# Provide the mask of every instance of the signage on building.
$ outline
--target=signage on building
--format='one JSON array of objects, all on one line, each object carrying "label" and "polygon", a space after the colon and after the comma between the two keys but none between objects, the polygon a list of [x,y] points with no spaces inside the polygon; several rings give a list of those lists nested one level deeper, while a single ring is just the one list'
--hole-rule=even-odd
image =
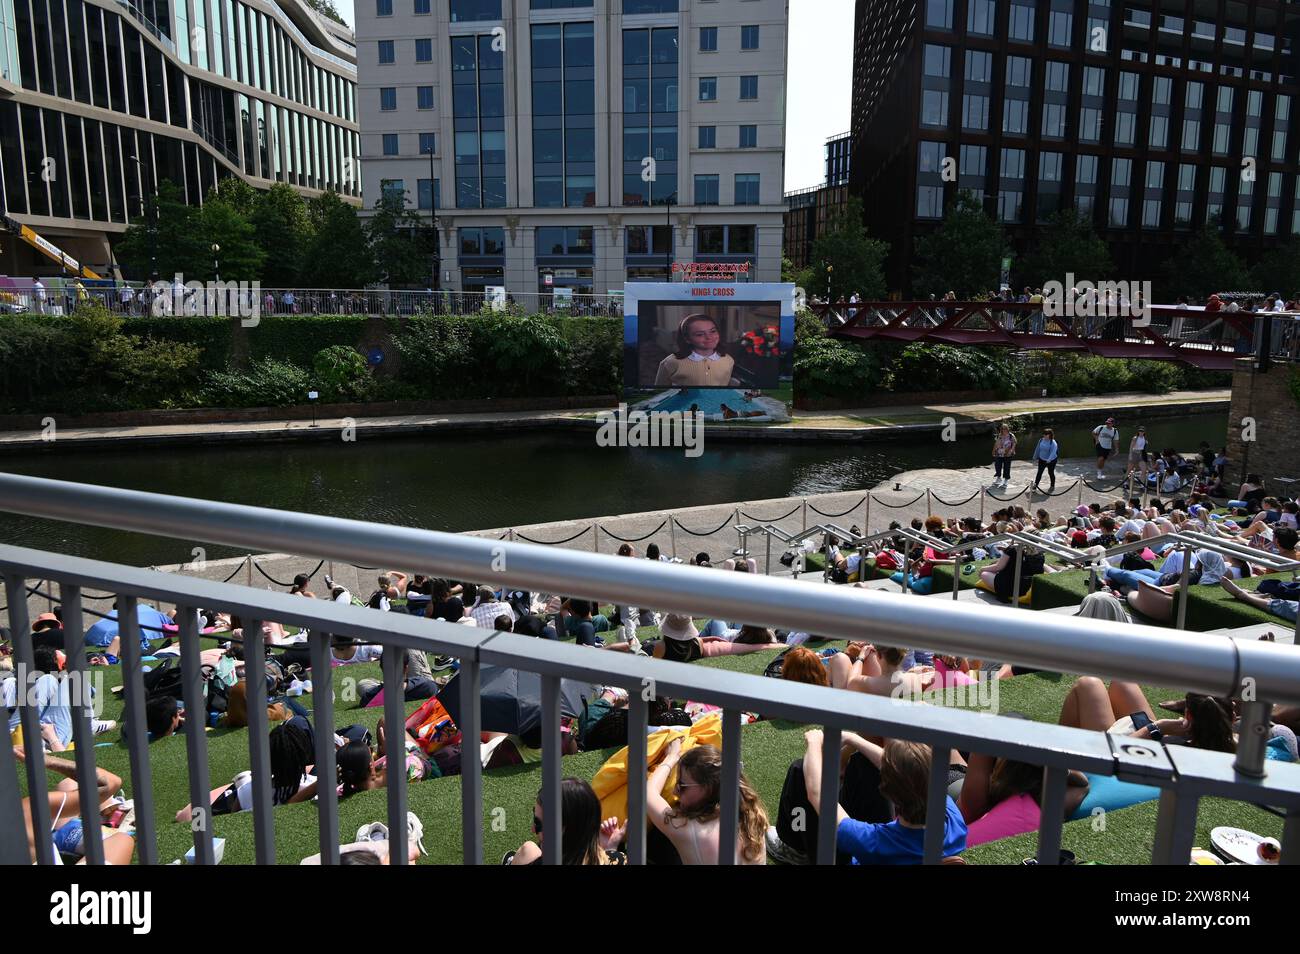
[{"label": "signage on building", "polygon": [[687,282],[704,281],[734,280],[741,275],[747,275],[750,270],[750,262],[733,263],[713,262],[673,262],[672,267],[672,274],[681,276],[682,280]]},{"label": "signage on building", "polygon": [[543,284],[547,286],[552,286],[554,283],[554,275],[550,273],[545,273],[543,276]]},{"label": "signage on building", "polygon": [[554,273],[556,278],[565,279],[575,279],[578,277],[576,268],[557,268]]}]

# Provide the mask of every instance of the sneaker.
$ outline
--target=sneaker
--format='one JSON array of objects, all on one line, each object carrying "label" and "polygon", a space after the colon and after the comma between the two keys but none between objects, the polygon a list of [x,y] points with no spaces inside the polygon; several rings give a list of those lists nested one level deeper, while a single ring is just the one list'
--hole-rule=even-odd
[{"label": "sneaker", "polygon": [[514,858],[517,852],[512,850],[505,853],[502,858],[500,864],[503,866],[511,866]]},{"label": "sneaker", "polygon": [[355,841],[360,842],[375,842],[388,840],[388,829],[386,825],[379,821],[363,825],[358,829]]},{"label": "sneaker", "polygon": [[781,840],[774,826],[769,826],[766,832],[765,839],[767,856],[769,860],[779,864],[795,866],[811,865],[812,861],[807,855],[789,846]]},{"label": "sneaker", "polygon": [[628,641],[631,653],[634,655],[645,655],[639,639],[636,635],[632,635]]},{"label": "sneaker", "polygon": [[423,832],[423,827],[421,822],[414,812],[408,811],[407,820],[407,832],[408,844],[414,844],[417,848],[420,855],[427,855],[427,852],[422,842]]},{"label": "sneaker", "polygon": [[117,728],[118,723],[113,720],[108,720],[92,719],[91,725],[93,734],[98,735],[109,732]]},{"label": "sneaker", "polygon": [[332,591],[335,587],[335,583],[333,579],[330,574],[325,574],[323,577],[324,582],[327,589]]},{"label": "sneaker", "polygon": [[431,664],[431,670],[444,670],[450,668],[453,662],[453,658],[449,655],[439,654],[434,654]]}]

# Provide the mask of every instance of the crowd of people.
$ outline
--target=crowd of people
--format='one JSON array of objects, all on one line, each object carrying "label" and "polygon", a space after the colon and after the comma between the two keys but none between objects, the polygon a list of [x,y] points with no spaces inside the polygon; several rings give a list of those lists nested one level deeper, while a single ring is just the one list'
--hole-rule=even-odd
[{"label": "crowd of people", "polygon": [[[1250,558],[1203,549],[1186,556],[1166,535],[1191,529],[1281,559],[1300,560],[1297,501],[1269,494],[1255,474],[1233,489],[1224,508],[1211,497],[1209,479],[1223,483],[1222,462],[1208,448],[1198,461],[1167,461],[1172,473],[1191,468],[1175,496],[1098,501],[1055,514],[1008,505],[984,520],[973,516],[916,518],[910,528],[929,539],[924,545],[902,532],[867,545],[863,539],[807,541],[804,548],[821,549],[831,583],[864,586],[868,565],[921,593],[930,591],[936,566],[991,561],[978,570],[980,583],[1005,601],[1029,591],[1037,575],[1062,571],[1045,552],[998,538],[1013,530],[1086,553],[1097,569],[1098,584],[1076,615],[1117,624],[1169,621],[1186,560],[1191,586],[1216,586],[1282,620],[1296,621],[1300,587],[1274,576],[1255,589],[1242,583],[1269,570]],[[390,754],[410,784],[458,773],[462,757],[482,757],[487,768],[537,760],[543,743],[540,728],[518,733],[489,732],[468,752],[437,697],[457,670],[457,660],[335,637],[329,646],[333,666],[380,662],[385,652],[402,652],[404,700],[423,702],[399,743],[385,737],[384,720],[334,729],[337,777],[325,780],[315,773],[316,729],[303,697],[312,690],[307,634],[266,622],[259,633],[246,632],[238,616],[200,609],[200,625],[216,644],[204,651],[208,711],[188,712],[181,701],[175,616],[142,604],[137,609],[141,650],[156,660],[146,682],[146,725],[151,741],[213,725],[247,726],[247,679],[266,678],[272,803],[283,806],[309,801],[328,783],[343,800],[387,785]],[[685,662],[721,655],[769,653],[768,676],[881,696],[907,695],[1033,672],[1012,659],[973,659],[866,639],[838,645],[814,632],[768,628],[717,617],[705,621],[649,607],[605,606],[587,596],[538,593],[396,570],[380,573],[364,599],[325,575],[319,588],[306,573],[294,578],[290,594],[542,639],[570,639],[580,647]],[[806,863],[816,854],[818,821],[833,812],[841,863],[912,863],[922,856],[931,755],[926,745],[845,732],[839,766],[822,765],[822,734],[810,729],[805,754],[790,766],[776,806],[766,805],[742,772],[737,864]],[[718,859],[722,758],[718,744],[689,736],[718,710],[693,700],[656,698],[650,707],[650,724],[669,734],[652,761],[647,804],[649,858],[660,863],[709,864]],[[1169,715],[1160,719],[1136,685],[1079,677],[1062,704],[1060,724],[1231,751],[1240,715],[1231,700],[1191,695],[1162,704]],[[966,751],[951,754],[943,845],[945,856],[1039,826],[1043,768]],[[64,633],[61,610],[37,616],[30,636],[38,669],[40,740],[24,739],[15,754],[40,744],[51,754],[47,764],[71,778],[75,770],[57,757],[71,742],[74,703],[67,691],[67,653],[85,652],[94,665],[119,665],[123,641],[115,608],[83,633]],[[624,864],[627,818],[607,812],[590,782],[570,777],[560,794],[565,864]],[[616,687],[594,687],[580,714],[564,719],[564,752],[605,750],[628,743],[628,692]],[[1112,809],[1153,797],[1156,790],[1072,772],[1065,807],[1067,819],[1099,805]],[[119,794],[121,779],[99,773],[104,851],[115,862],[131,858],[130,813]],[[69,862],[85,854],[75,785],[67,780],[48,793],[56,847]],[[252,810],[252,773],[243,772],[211,790],[208,808],[214,815]],[[1300,710],[1273,711],[1269,754],[1294,761]],[[744,556],[715,561],[704,551],[688,560],[698,571],[757,573],[757,562]],[[540,795],[531,840],[506,857],[509,864],[535,864],[544,841]],[[347,848],[351,863],[383,863],[388,857],[371,830]],[[243,647],[247,638],[264,638],[270,654],[264,674],[245,671]],[[20,730],[15,678],[0,681],[11,733]],[[839,804],[821,805],[821,776],[828,770],[841,774]],[[360,707],[378,705],[385,687],[379,680],[360,681]],[[652,544],[642,554],[624,543],[619,557],[676,563]],[[1145,444],[1130,443],[1130,466],[1140,466]],[[175,814],[179,824],[194,816],[188,804]],[[997,447],[1016,448],[1002,427]],[[1106,552],[1122,543],[1136,545],[1123,555]]]}]

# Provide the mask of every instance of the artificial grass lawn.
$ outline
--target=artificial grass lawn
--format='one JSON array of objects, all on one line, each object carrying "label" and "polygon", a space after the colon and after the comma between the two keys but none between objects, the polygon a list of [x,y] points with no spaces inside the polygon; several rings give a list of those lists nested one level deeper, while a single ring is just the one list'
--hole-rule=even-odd
[{"label": "artificial grass lawn", "polygon": [[[541,782],[541,765],[520,765],[484,773],[484,859],[491,864],[529,838],[533,804]],[[1107,814],[1101,831],[1095,818],[1065,824],[1062,844],[1083,860],[1125,865],[1149,862],[1155,827],[1156,803],[1147,803]],[[175,823],[174,813],[190,801],[184,736],[173,736],[150,745],[160,861],[166,863],[183,856],[193,843],[189,825]],[[805,726],[774,719],[742,728],[742,757],[747,775],[761,795],[770,816],[776,812],[788,764],[803,754]],[[425,863],[459,864],[461,847],[460,781],[452,777],[427,781],[408,787],[409,806],[424,822]],[[1043,673],[999,681],[999,712],[1020,712],[1036,721],[1055,722],[1074,677]],[[318,819],[314,804],[282,805],[273,812],[277,861],[292,864],[317,851]],[[1254,807],[1209,798],[1200,805],[1197,844],[1208,845],[1209,829],[1227,823],[1280,838],[1281,820]],[[214,729],[207,733],[210,779],[213,788],[224,784],[249,765],[247,729]],[[253,817],[251,812],[213,818],[214,836],[226,839],[224,864],[253,864]],[[340,840],[348,844],[360,826],[387,817],[386,791],[363,792],[339,803]],[[348,666],[335,671],[337,724],[361,722],[372,728],[382,714],[382,707],[361,710],[345,696],[345,679],[380,678],[378,664]],[[970,849],[965,858],[972,864],[1014,864],[1036,853],[1036,832]],[[760,675],[777,651],[702,659],[695,664]],[[125,795],[132,794],[127,749],[121,742],[101,742],[95,752],[98,764],[126,779]],[[590,779],[614,748],[564,757],[564,773]],[[121,719],[122,701],[107,690],[121,681],[120,667],[97,670],[104,674],[104,718]],[[1182,695],[1175,689],[1145,688],[1152,704]],[[642,640],[655,635],[652,627],[639,630]],[[409,713],[421,704],[414,701],[405,707]],[[310,707],[311,695],[299,700]]]}]

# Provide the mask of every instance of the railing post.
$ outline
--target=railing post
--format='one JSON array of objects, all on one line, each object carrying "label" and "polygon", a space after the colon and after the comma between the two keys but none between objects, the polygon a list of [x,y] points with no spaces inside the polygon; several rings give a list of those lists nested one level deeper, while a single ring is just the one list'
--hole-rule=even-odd
[{"label": "railing post", "polygon": [[1269,735],[1269,728],[1273,705],[1267,702],[1255,700],[1242,703],[1241,725],[1237,750],[1233,768],[1237,773],[1253,778],[1263,778],[1266,774],[1266,753]]},{"label": "railing post", "polygon": [[1189,582],[1191,563],[1195,552],[1189,545],[1183,545],[1183,552],[1184,556],[1179,585],[1177,621],[1176,628],[1181,631],[1185,629]]},{"label": "railing post", "polygon": [[1013,608],[1018,608],[1019,604],[1021,584],[1021,575],[1023,554],[1025,543],[1017,541],[1013,588],[1012,602],[1011,604]]},{"label": "railing post", "polygon": [[764,575],[771,575],[771,533],[769,529],[765,535],[766,541]]},{"label": "railing post", "polygon": [[[199,642],[197,610],[193,606],[177,605],[183,682],[183,696],[186,713],[185,739],[188,764],[196,864],[211,865],[215,863],[212,833],[212,815],[206,729],[208,723]],[[253,779],[253,786],[270,786],[271,780],[265,776]],[[254,635],[245,630],[245,645],[252,639],[263,639],[260,629]],[[127,636],[123,632],[121,641],[126,644]]]},{"label": "railing post", "polygon": [[871,531],[870,526],[870,510],[872,498],[870,491],[865,494],[864,509],[863,535],[870,535]]},{"label": "railing post", "polygon": [[[389,835],[389,865],[406,866],[409,862],[408,850],[406,748],[405,713],[403,675],[406,651],[395,645],[386,645],[383,650],[381,658],[384,692],[384,718],[387,767],[386,780]],[[471,756],[478,754],[471,748]]]},{"label": "railing post", "polygon": [[[252,789],[255,852],[257,864],[275,864],[273,808],[271,796],[269,745],[267,731],[266,647],[261,620],[253,619],[245,627],[243,645],[250,768],[254,782]],[[249,633],[255,634],[251,639]]]},{"label": "railing post", "polygon": [[740,711],[726,707],[722,714],[722,752],[723,766],[721,783],[718,865],[734,865],[737,853],[739,809],[739,781],[741,769],[741,750]]},{"label": "railing post", "polygon": [[[802,522],[801,534],[806,532],[808,524],[807,519],[808,501],[806,497],[802,499],[801,506],[801,524]],[[869,530],[864,531],[869,533]]]},{"label": "railing post", "polygon": [[1039,829],[1040,833],[1037,860],[1040,865],[1058,865],[1060,860],[1061,837],[1064,820],[1064,809],[1068,772],[1064,767],[1044,768],[1044,778],[1042,790],[1042,803]]},{"label": "railing post", "polygon": [[600,527],[598,522],[593,522],[591,529],[593,533],[592,552],[599,554],[599,545]]},{"label": "railing post", "polygon": [[668,520],[670,531],[671,551],[673,559],[676,559],[678,555],[677,550],[677,528],[675,515],[670,514]]},{"label": "railing post", "polygon": [[460,687],[458,727],[462,734],[462,769],[461,782],[462,804],[462,864],[476,866],[482,864],[483,814],[482,791],[480,669],[478,650],[474,648],[460,658],[460,667],[457,677]]},{"label": "railing post", "polygon": [[543,864],[548,865],[560,865],[563,857],[561,791],[561,681],[559,676],[543,675],[541,679],[541,713],[543,775],[542,790],[540,798],[543,811]]},{"label": "railing post", "polygon": [[839,771],[842,741],[842,734],[840,728],[827,726],[823,731],[821,788],[819,801],[818,838],[816,849],[816,861],[818,865],[834,865],[836,861],[837,819],[838,794],[840,775]]},{"label": "railing post", "polygon": [[1162,790],[1159,800],[1157,821],[1151,863],[1158,865],[1186,865],[1189,861],[1195,835],[1200,797],[1189,791],[1170,788]]},{"label": "railing post", "polygon": [[629,687],[628,752],[627,775],[628,779],[628,793],[627,842],[629,862],[633,865],[644,865],[646,861],[647,797],[647,744],[648,702],[644,695],[650,683],[646,682],[640,687],[635,686]]},{"label": "railing post", "polygon": [[[31,632],[25,580],[21,575],[5,575],[5,585],[17,672],[26,676],[15,687],[23,738],[28,792],[34,794],[47,792],[45,762],[38,712],[35,707],[27,704],[34,668],[34,655],[31,640],[21,636]],[[51,820],[48,799],[36,797],[30,799],[32,828],[36,835],[36,859],[39,864],[48,865],[55,863],[51,834]],[[8,735],[0,743],[0,747],[10,747]],[[22,811],[18,808],[17,817],[22,818]]]},{"label": "railing post", "polygon": [[923,863],[928,865],[941,863],[943,855],[943,847],[947,816],[947,781],[950,752],[949,748],[936,746],[932,750],[932,754],[926,812]]},{"label": "railing post", "polygon": [[331,637],[330,633],[311,631],[310,638],[312,665],[314,730],[315,738],[315,770],[317,778],[327,782],[318,786],[318,811],[319,845],[322,865],[339,865],[338,793],[336,785],[330,784],[337,776],[334,742],[334,697]]},{"label": "railing post", "polygon": [[[85,652],[74,651],[66,654],[67,678],[72,681],[73,694],[71,709],[76,775],[80,797],[80,811],[84,832],[97,832],[101,826],[94,754],[94,736],[91,722],[93,713]],[[81,591],[78,586],[59,583],[65,633],[83,634]],[[104,865],[103,838],[91,837],[84,840],[87,865]]]}]

